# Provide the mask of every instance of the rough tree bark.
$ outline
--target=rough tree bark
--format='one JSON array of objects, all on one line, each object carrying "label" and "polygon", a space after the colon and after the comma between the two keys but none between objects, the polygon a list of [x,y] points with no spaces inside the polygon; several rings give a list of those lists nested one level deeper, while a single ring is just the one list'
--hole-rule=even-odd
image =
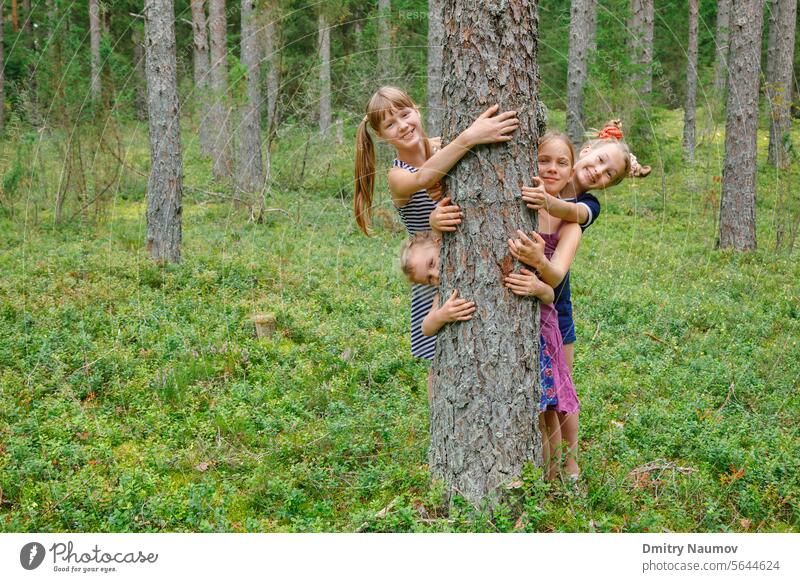
[{"label": "rough tree bark", "polygon": [[721,98],[725,90],[728,73],[727,65],[729,48],[729,40],[730,18],[731,0],[718,0],[717,5],[716,58],[715,62],[714,89],[718,98]]},{"label": "rough tree bark", "polygon": [[144,47],[143,40],[143,32],[139,27],[138,23],[131,24],[131,37],[133,52],[135,76],[134,81],[136,86],[134,101],[136,111],[137,119],[143,121],[147,119],[147,97],[146,84]]},{"label": "rough tree bark", "polygon": [[237,174],[238,187],[246,192],[259,192],[264,184],[264,170],[262,160],[260,116],[261,91],[258,29],[255,20],[255,0],[241,0],[241,61],[246,70],[247,98],[244,104],[238,131],[238,150],[239,170]]},{"label": "rough tree bark", "polygon": [[770,20],[767,77],[766,81],[770,119],[770,135],[768,151],[768,162],[780,168],[787,168],[790,160],[789,154],[791,122],[792,72],[794,52],[797,0],[776,0],[773,4],[773,16]]},{"label": "rough tree bark", "polygon": [[654,15],[653,0],[630,0],[630,10],[631,14],[629,24],[631,44],[632,62],[638,70],[632,79],[640,93],[645,94],[651,93],[652,89],[653,32],[654,22]]},{"label": "rough tree bark", "polygon": [[263,15],[265,21],[263,27],[263,47],[264,59],[267,65],[266,84],[267,100],[266,98],[267,114],[268,143],[277,123],[276,111],[279,88],[279,54],[277,48],[278,40],[276,23],[278,19],[278,12],[274,0],[267,3]]},{"label": "rough tree bark", "polygon": [[385,84],[385,80],[390,74],[390,59],[391,55],[390,30],[391,6],[390,0],[378,0],[378,49],[377,53],[378,59],[378,78],[381,84]]},{"label": "rough tree bark", "polygon": [[210,128],[209,119],[211,115],[209,99],[209,79],[210,69],[207,19],[205,13],[204,0],[191,0],[193,36],[193,62],[196,102],[200,105],[198,108],[200,121],[198,126],[199,140],[202,152],[206,155],[212,156],[213,138]]},{"label": "rough tree bark", "polygon": [[90,43],[91,57],[91,97],[94,102],[99,102],[101,97],[100,62],[100,23],[99,0],[89,0]]},{"label": "rough tree bark", "polygon": [[331,112],[331,86],[330,63],[330,31],[324,14],[320,12],[318,18],[318,46],[320,63],[319,78],[319,127],[321,135],[326,135],[331,124],[332,119]]},{"label": "rough tree bark", "polygon": [[697,81],[698,77],[697,69],[698,47],[698,0],[689,0],[689,24],[687,58],[687,80],[684,113],[683,146],[685,160],[694,162],[695,146],[696,106]]},{"label": "rough tree bark", "polygon": [[147,193],[147,248],[151,258],[157,261],[177,262],[181,259],[182,168],[177,81],[176,49],[173,0],[146,0],[144,8],[145,25],[146,75],[147,79],[151,162]]},{"label": "rough tree bark", "polygon": [[209,118],[213,139],[212,154],[212,172],[216,180],[222,180],[228,178],[232,175],[231,135],[229,129],[229,124],[227,64],[227,34],[225,4],[225,0],[209,0],[209,16],[208,20],[210,35],[210,85],[212,101]]},{"label": "rough tree bark", "polygon": [[567,83],[567,108],[566,119],[567,133],[575,146],[579,147],[584,139],[585,130],[583,106],[584,102],[584,86],[587,80],[588,62],[588,54],[593,41],[592,24],[595,20],[596,0],[571,0],[570,32]]},{"label": "rough tree bark", "polygon": [[442,97],[441,93],[442,83],[442,47],[444,30],[443,25],[443,0],[428,0],[428,42],[427,65],[427,101],[428,105],[427,120],[427,133],[431,136],[438,136],[441,132],[442,107],[441,103]]},{"label": "rough tree bark", "polygon": [[443,137],[449,141],[491,104],[500,103],[500,110],[518,110],[521,126],[511,143],[478,147],[453,169],[447,179],[448,192],[463,210],[466,219],[456,234],[446,234],[442,250],[440,295],[447,298],[457,288],[462,296],[475,301],[478,307],[473,320],[445,326],[438,335],[436,358],[433,367],[433,390],[429,460],[433,476],[443,479],[450,494],[458,493],[475,505],[486,499],[492,507],[503,484],[521,473],[524,462],[541,463],[541,439],[537,425],[539,381],[538,303],[516,297],[503,287],[503,277],[516,267],[507,247],[507,238],[518,228],[528,232],[535,228],[535,217],[520,202],[519,191],[535,174],[539,120],[537,116],[538,84],[537,46],[538,30],[537,2],[533,0],[487,0],[479,4],[468,0],[446,0],[444,11]]},{"label": "rough tree bark", "polygon": [[764,0],[733,0],[731,4],[729,66],[725,154],[720,212],[720,226],[719,247],[741,250],[756,249],[755,222],[756,172],[756,157],[760,61]]}]

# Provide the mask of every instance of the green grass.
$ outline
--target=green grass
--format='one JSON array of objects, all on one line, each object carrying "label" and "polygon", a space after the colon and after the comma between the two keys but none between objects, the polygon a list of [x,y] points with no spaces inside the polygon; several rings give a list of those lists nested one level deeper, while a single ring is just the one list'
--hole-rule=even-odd
[{"label": "green grass", "polygon": [[[161,268],[149,262],[144,251],[143,177],[129,173],[109,204],[107,221],[55,227],[37,187],[21,192],[13,218],[0,215],[0,531],[513,531],[759,531],[800,531],[798,450],[800,301],[797,253],[775,252],[775,221],[800,212],[798,199],[778,199],[787,179],[796,193],[799,171],[779,175],[760,158],[757,251],[745,254],[714,250],[720,169],[719,144],[711,133],[692,168],[680,161],[680,113],[664,112],[659,158],[652,178],[624,184],[601,197],[604,214],[585,236],[571,276],[578,332],[575,378],[582,404],[581,435],[582,495],[572,495],[562,486],[544,484],[529,470],[514,500],[491,520],[459,504],[446,517],[441,510],[441,490],[430,482],[426,465],[427,431],[426,366],[409,357],[408,290],[395,261],[402,235],[395,225],[376,219],[376,235],[368,239],[356,231],[349,206],[351,146],[335,149],[313,142],[306,151],[302,133],[295,129],[280,138],[274,157],[277,188],[267,205],[287,211],[268,214],[265,224],[248,224],[245,213],[188,190],[184,213],[183,264]],[[185,182],[210,191],[208,166],[187,138]],[[250,315],[270,311],[278,316],[278,333],[265,340],[256,340]],[[131,163],[146,167],[146,142],[142,127],[130,130]],[[631,472],[655,460],[660,463],[650,471]]]}]

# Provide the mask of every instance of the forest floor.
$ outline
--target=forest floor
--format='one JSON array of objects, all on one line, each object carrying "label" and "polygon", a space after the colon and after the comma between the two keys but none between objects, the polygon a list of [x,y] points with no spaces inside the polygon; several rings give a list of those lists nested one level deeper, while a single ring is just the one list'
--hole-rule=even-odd
[{"label": "forest floor", "polygon": [[[766,131],[759,136],[758,251],[745,254],[715,250],[723,148],[719,132],[703,131],[696,165],[680,159],[681,113],[664,112],[655,156],[640,161],[654,165],[654,174],[599,195],[604,213],[585,236],[571,274],[577,331],[575,378],[581,402],[581,481],[577,493],[559,483],[545,484],[531,468],[514,498],[491,519],[459,503],[445,516],[440,486],[431,484],[426,464],[428,440],[427,366],[409,357],[408,290],[395,258],[404,234],[384,193],[373,237],[358,233],[351,214],[352,145],[309,144],[298,130],[281,137],[273,161],[278,188],[270,194],[265,223],[249,223],[245,212],[199,191],[214,189],[195,143],[187,137],[184,204],[183,262],[176,266],[155,266],[144,252],[144,176],[132,172],[102,210],[106,218],[52,225],[52,201],[38,205],[34,189],[18,197],[14,216],[0,216],[0,531],[51,531],[800,531],[800,345],[800,263],[797,250],[776,249],[776,229],[800,216],[798,170],[780,174],[766,165]],[[277,314],[278,332],[270,339],[256,340],[250,315],[263,312]],[[147,170],[146,127],[138,126],[128,164]]]}]

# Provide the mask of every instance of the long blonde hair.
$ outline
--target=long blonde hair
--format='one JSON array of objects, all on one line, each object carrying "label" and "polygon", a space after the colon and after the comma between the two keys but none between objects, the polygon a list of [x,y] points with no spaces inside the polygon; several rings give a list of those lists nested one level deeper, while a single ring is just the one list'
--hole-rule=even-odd
[{"label": "long blonde hair", "polygon": [[[355,181],[354,204],[354,210],[356,221],[359,227],[365,234],[369,235],[368,226],[371,222],[372,204],[375,181],[375,155],[373,141],[367,129],[368,124],[376,133],[380,134],[380,125],[387,114],[397,109],[408,108],[418,109],[416,105],[408,94],[396,87],[390,86],[383,86],[371,98],[367,106],[366,114],[359,124],[356,136],[356,153],[354,173]],[[420,125],[420,131],[425,149],[425,158],[429,159],[432,154],[432,148],[424,130]]]}]

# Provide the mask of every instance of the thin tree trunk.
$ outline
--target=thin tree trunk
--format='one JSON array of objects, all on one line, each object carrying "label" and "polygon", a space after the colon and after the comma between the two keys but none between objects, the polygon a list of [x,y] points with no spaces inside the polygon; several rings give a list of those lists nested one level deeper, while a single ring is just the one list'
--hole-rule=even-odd
[{"label": "thin tree trunk", "polygon": [[633,76],[633,81],[641,94],[649,94],[652,90],[653,31],[654,23],[654,15],[653,0],[630,0],[631,17],[629,23],[631,43],[632,61],[638,70]]},{"label": "thin tree trunk", "polygon": [[684,121],[683,142],[684,156],[687,161],[694,161],[695,149],[696,105],[697,82],[698,76],[697,69],[698,47],[698,0],[689,0],[689,26],[687,58],[687,77],[686,94],[684,110]]},{"label": "thin tree trunk", "polygon": [[428,104],[427,121],[427,133],[431,136],[438,136],[441,132],[442,107],[441,103],[442,99],[441,91],[442,87],[442,47],[444,31],[443,24],[443,0],[428,0],[428,43],[427,66],[427,100]]},{"label": "thin tree trunk", "polygon": [[267,111],[268,142],[277,124],[277,100],[279,89],[279,72],[280,60],[277,48],[278,42],[276,22],[278,18],[278,12],[274,2],[269,2],[265,14],[265,23],[263,27],[263,43],[264,59],[267,65],[266,86],[267,97],[266,101]]},{"label": "thin tree trunk", "polygon": [[763,14],[763,0],[733,0],[731,8],[729,66],[725,155],[720,213],[720,247],[741,250],[756,249],[755,218],[756,176],[756,157],[760,61]]},{"label": "thin tree trunk", "polygon": [[204,0],[191,0],[193,36],[193,58],[196,101],[198,105],[199,119],[198,130],[201,149],[205,155],[211,156],[213,152],[213,139],[210,120],[211,114],[209,87],[210,64],[209,59],[208,26],[205,11]]},{"label": "thin tree trunk", "polygon": [[770,21],[769,43],[775,45],[768,50],[768,66],[767,75],[768,105],[770,109],[770,135],[768,153],[768,162],[780,168],[788,168],[790,160],[791,102],[792,92],[792,70],[794,51],[797,8],[797,0],[778,0],[774,5],[775,18]]},{"label": "thin tree trunk", "polygon": [[179,262],[181,258],[182,166],[177,85],[176,40],[175,41],[173,0],[145,0],[146,74],[147,78],[151,163],[147,194],[147,248],[151,258],[157,261]]},{"label": "thin tree trunk", "polygon": [[378,60],[378,78],[383,85],[390,72],[390,28],[391,6],[390,0],[378,0],[378,48],[377,52]]},{"label": "thin tree trunk", "polygon": [[5,102],[4,79],[5,71],[4,48],[4,22],[5,0],[0,0],[0,136],[4,133],[5,121]]},{"label": "thin tree trunk", "polygon": [[567,108],[566,119],[567,133],[574,145],[578,147],[584,139],[585,132],[583,107],[584,101],[584,88],[587,78],[591,23],[595,20],[594,13],[596,7],[595,0],[572,0],[571,5],[567,83]]},{"label": "thin tree trunk", "polygon": [[332,121],[331,108],[331,87],[330,64],[330,31],[324,15],[320,12],[318,19],[318,39],[320,64],[319,77],[319,127],[321,135],[326,135],[330,126]]},{"label": "thin tree trunk", "polygon": [[730,21],[731,0],[717,0],[717,7],[716,58],[715,62],[714,89],[718,98],[721,98],[725,90],[728,73],[727,65],[729,49]]},{"label": "thin tree trunk", "polygon": [[211,60],[210,65],[210,84],[212,100],[209,123],[213,137],[213,147],[212,172],[216,180],[222,180],[232,176],[231,135],[229,131],[228,106],[227,51],[227,34],[225,4],[225,0],[209,0],[209,20]]},{"label": "thin tree trunk", "polygon": [[30,35],[32,32],[32,20],[31,7],[30,0],[22,0],[22,6],[24,15],[23,30],[26,34],[26,35]]},{"label": "thin tree trunk", "polygon": [[17,33],[19,30],[19,24],[18,13],[17,0],[11,0],[11,12],[12,32]]},{"label": "thin tree trunk", "polygon": [[264,184],[264,173],[262,159],[260,117],[259,113],[261,98],[258,31],[255,21],[255,0],[241,0],[241,61],[246,70],[247,90],[247,99],[243,106],[243,110],[238,130],[239,168],[237,175],[239,187],[246,192],[259,192]]},{"label": "thin tree trunk", "polygon": [[91,95],[94,102],[99,102],[101,97],[100,60],[100,23],[99,0],[89,0],[90,43],[91,51]]},{"label": "thin tree trunk", "polygon": [[437,354],[432,368],[433,384],[429,462],[433,475],[444,480],[449,494],[458,493],[476,506],[484,499],[493,507],[504,484],[519,475],[527,461],[541,465],[541,439],[537,425],[539,393],[539,349],[538,303],[515,297],[503,287],[503,277],[515,267],[507,246],[507,238],[518,228],[530,233],[535,226],[534,214],[527,211],[518,198],[521,185],[530,184],[536,163],[538,78],[537,51],[537,2],[525,0],[488,0],[482,3],[465,0],[445,0],[443,79],[444,137],[451,139],[489,106],[499,102],[501,110],[518,110],[521,125],[512,143],[477,147],[474,154],[468,154],[446,177],[448,192],[468,217],[456,234],[446,234],[442,250],[440,296],[447,299],[455,288],[479,307],[471,321],[447,325],[438,333]]},{"label": "thin tree trunk", "polygon": [[136,74],[135,83],[136,83],[134,100],[137,118],[141,121],[146,120],[148,116],[147,111],[147,96],[145,66],[145,58],[143,40],[143,32],[139,27],[137,23],[133,23],[132,26],[131,38],[133,46],[134,64]]}]

